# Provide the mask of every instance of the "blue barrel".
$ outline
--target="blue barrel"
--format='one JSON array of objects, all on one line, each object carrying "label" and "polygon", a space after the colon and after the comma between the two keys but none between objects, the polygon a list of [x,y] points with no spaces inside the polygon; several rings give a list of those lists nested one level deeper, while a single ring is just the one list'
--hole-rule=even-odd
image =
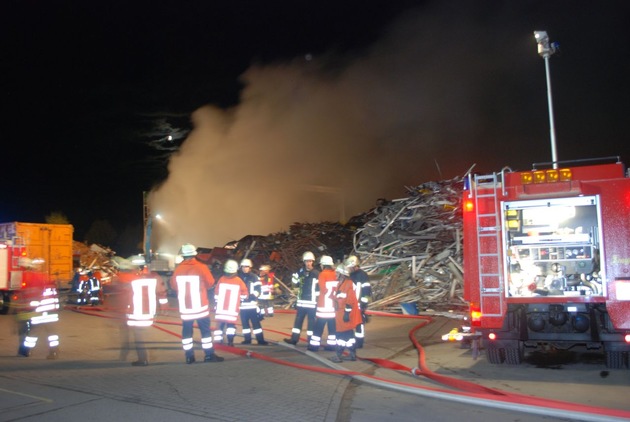
[{"label": "blue barrel", "polygon": [[416,302],[405,302],[400,304],[402,309],[403,314],[408,315],[418,315],[419,313],[418,307]]}]

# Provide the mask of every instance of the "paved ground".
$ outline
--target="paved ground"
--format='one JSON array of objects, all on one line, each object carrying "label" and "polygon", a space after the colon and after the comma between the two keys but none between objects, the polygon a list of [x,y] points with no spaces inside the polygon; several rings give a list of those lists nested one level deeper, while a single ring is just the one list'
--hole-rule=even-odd
[{"label": "paved ground", "polygon": [[[59,360],[45,360],[46,348],[40,345],[29,359],[16,357],[17,339],[12,316],[0,316],[0,421],[123,420],[233,421],[256,420],[293,421],[352,421],[413,420],[448,421],[465,417],[469,421],[507,420],[530,421],[542,420],[542,415],[514,413],[513,409],[501,410],[446,401],[446,394],[426,397],[410,391],[416,387],[445,388],[436,382],[404,372],[377,367],[368,361],[345,362],[336,366],[327,360],[331,352],[309,353],[302,343],[295,347],[285,345],[281,340],[289,334],[294,314],[280,313],[263,321],[267,339],[276,342],[270,346],[238,346],[232,349],[217,345],[218,352],[226,361],[219,363],[185,365],[180,343],[178,319],[167,315],[160,316],[160,326],[149,330],[151,364],[147,367],[131,367],[129,363],[135,359],[135,351],[121,352],[118,321],[101,312],[79,313],[65,309],[59,326],[63,345]],[[455,320],[437,317],[433,323],[417,332],[417,336],[425,347],[427,366],[437,373],[503,390],[617,409],[630,410],[630,404],[627,399],[630,371],[606,371],[599,359],[540,365],[533,360],[519,367],[489,365],[484,358],[473,360],[469,351],[455,344],[442,342],[439,337],[457,324]],[[366,347],[358,352],[360,357],[384,358],[412,368],[418,365],[418,354],[408,337],[408,332],[422,321],[409,318],[373,317],[369,325]],[[337,369],[372,376],[369,380],[325,372]],[[397,389],[378,382],[381,377],[404,386]],[[553,414],[544,420],[569,420]]]}]

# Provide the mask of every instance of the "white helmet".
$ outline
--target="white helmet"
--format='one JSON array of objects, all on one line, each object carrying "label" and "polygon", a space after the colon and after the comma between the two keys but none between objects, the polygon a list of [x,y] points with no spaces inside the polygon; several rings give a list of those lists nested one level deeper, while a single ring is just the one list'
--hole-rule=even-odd
[{"label": "white helmet", "polygon": [[271,271],[271,267],[268,265],[261,265],[259,269],[260,271],[264,271],[268,272]]},{"label": "white helmet", "polygon": [[345,266],[350,268],[359,266],[359,260],[356,256],[352,255],[351,255],[345,260],[344,264]]},{"label": "white helmet", "polygon": [[320,265],[329,266],[333,266],[334,264],[332,257],[325,255],[323,255],[320,259]]},{"label": "white helmet", "polygon": [[227,260],[224,266],[224,272],[228,274],[233,274],[237,273],[238,269],[238,265],[237,261],[233,260]]},{"label": "white helmet", "polygon": [[249,259],[243,259],[240,264],[241,267],[252,267],[253,265],[251,260]]},{"label": "white helmet", "polygon": [[302,259],[304,261],[310,260],[315,261],[315,257],[313,253],[309,251],[308,251],[303,254]]},{"label": "white helmet", "polygon": [[341,264],[339,264],[336,269],[336,272],[340,274],[345,276],[349,276],[349,272],[347,267],[345,265]]},{"label": "white helmet", "polygon": [[185,256],[183,257],[196,256],[197,254],[196,247],[193,245],[188,243],[181,246],[180,255]]}]

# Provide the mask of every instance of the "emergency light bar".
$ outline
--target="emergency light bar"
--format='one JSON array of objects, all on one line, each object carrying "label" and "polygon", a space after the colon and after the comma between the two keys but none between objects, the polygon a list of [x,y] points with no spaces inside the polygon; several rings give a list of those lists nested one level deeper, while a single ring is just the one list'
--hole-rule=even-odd
[{"label": "emergency light bar", "polygon": [[564,169],[556,169],[538,170],[534,170],[530,172],[525,172],[521,173],[521,183],[525,185],[526,184],[538,184],[545,183],[566,182],[572,180],[572,174],[571,169],[566,168]]}]

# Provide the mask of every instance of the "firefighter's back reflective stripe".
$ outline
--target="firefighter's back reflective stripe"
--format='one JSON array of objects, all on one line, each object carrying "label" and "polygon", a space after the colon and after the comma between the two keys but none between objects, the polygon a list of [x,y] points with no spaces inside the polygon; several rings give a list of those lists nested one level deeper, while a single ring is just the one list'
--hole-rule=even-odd
[{"label": "firefighter's back reflective stripe", "polygon": [[131,284],[133,294],[132,303],[132,313],[128,315],[128,325],[133,326],[148,326],[152,325],[154,317],[157,311],[157,296],[156,292],[157,288],[157,279],[153,278],[148,278],[146,279],[137,279],[132,281]]},{"label": "firefighter's back reflective stripe", "polygon": [[200,277],[196,275],[178,275],[176,278],[180,316],[184,320],[196,319],[205,316],[209,315],[209,310],[207,305],[204,305],[201,297],[200,284]]},{"label": "firefighter's back reflective stripe", "polygon": [[218,291],[216,294],[216,313],[215,318],[219,320],[230,321],[236,321],[238,317],[238,313],[240,308],[239,304],[241,299],[240,294],[240,286],[235,284],[223,283],[218,283]]},{"label": "firefighter's back reflective stripe", "polygon": [[[335,295],[338,283],[338,280],[328,280],[323,283],[325,287],[323,291],[320,290],[317,307],[316,314],[317,317],[328,318],[334,318],[335,314],[335,308],[333,296]],[[321,287],[321,281],[320,284]]]}]

